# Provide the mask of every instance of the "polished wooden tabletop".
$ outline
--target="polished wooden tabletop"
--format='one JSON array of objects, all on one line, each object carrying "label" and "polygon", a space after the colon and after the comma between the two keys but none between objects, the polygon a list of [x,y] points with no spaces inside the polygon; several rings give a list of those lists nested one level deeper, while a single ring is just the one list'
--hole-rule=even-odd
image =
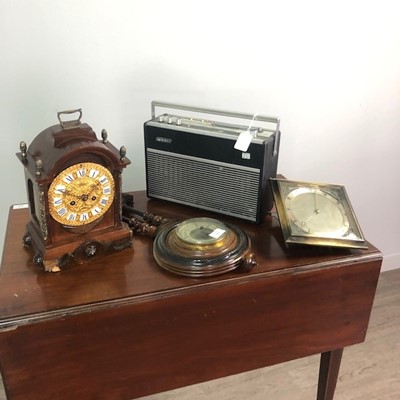
[{"label": "polished wooden tabletop", "polygon": [[24,324],[43,318],[50,318],[66,312],[79,314],[89,308],[100,308],[111,302],[130,303],[154,297],[163,296],[174,291],[189,290],[204,285],[222,285],[233,280],[247,281],[282,274],[292,274],[310,269],[319,269],[350,262],[354,263],[381,258],[379,251],[371,244],[367,250],[301,246],[289,248],[285,246],[278,220],[275,216],[269,216],[259,225],[236,219],[158,200],[149,200],[144,191],[134,193],[135,208],[157,214],[170,219],[183,220],[190,217],[208,216],[238,225],[249,235],[258,265],[249,273],[234,271],[216,277],[206,278],[188,278],[174,275],[161,269],[154,260],[152,252],[153,238],[138,234],[134,235],[132,248],[108,255],[98,260],[56,273],[45,272],[32,263],[32,250],[22,246],[22,237],[29,218],[28,209],[15,206],[11,207],[0,273],[0,327]]}]

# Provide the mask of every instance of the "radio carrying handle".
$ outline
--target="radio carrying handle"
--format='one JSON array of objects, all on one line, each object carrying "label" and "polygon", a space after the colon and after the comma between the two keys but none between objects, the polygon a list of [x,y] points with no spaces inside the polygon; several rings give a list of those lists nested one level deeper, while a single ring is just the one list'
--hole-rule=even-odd
[{"label": "radio carrying handle", "polygon": [[242,119],[254,121],[260,121],[275,124],[275,132],[274,151],[274,155],[277,155],[280,137],[280,119],[277,117],[266,116],[254,114],[234,112],[222,110],[211,109],[184,105],[172,103],[157,101],[151,101],[151,115],[153,119],[156,117],[156,107],[174,109],[205,114],[217,115],[222,116]]}]

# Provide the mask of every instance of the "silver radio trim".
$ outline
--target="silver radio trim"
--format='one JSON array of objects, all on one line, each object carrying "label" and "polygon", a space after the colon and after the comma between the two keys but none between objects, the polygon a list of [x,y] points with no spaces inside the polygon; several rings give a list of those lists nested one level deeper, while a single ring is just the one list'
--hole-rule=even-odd
[{"label": "silver radio trim", "polygon": [[[180,104],[157,101],[151,101],[151,110],[152,120],[148,123],[155,126],[161,126],[168,129],[187,131],[189,128],[192,132],[203,134],[204,129],[209,131],[209,132],[222,137],[228,137],[232,138],[233,134],[237,137],[242,131],[249,130],[254,134],[253,140],[261,140],[259,143],[263,141],[260,137],[268,137],[275,133],[277,138],[279,136],[280,120],[278,117],[244,113],[190,106]],[[170,109],[186,111],[193,113],[216,115],[231,118],[236,118],[251,121],[248,126],[224,123],[202,118],[187,117],[171,114],[162,114],[156,117],[156,107]],[[274,130],[258,127],[252,127],[253,121],[260,121],[266,123],[270,123],[274,124]],[[274,156],[278,154],[278,147],[279,143],[275,139],[274,152]],[[161,120],[158,120],[159,117],[165,117]],[[168,118],[172,119],[170,124]],[[167,121],[163,120],[167,117]]]}]

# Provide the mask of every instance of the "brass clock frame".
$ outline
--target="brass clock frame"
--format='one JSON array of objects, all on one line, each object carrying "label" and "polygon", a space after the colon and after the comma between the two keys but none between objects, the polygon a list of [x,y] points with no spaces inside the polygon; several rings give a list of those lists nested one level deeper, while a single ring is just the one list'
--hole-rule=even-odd
[{"label": "brass clock frame", "polygon": [[286,245],[298,244],[366,249],[367,245],[344,186],[335,184],[288,180],[276,178],[270,180],[276,208]]}]

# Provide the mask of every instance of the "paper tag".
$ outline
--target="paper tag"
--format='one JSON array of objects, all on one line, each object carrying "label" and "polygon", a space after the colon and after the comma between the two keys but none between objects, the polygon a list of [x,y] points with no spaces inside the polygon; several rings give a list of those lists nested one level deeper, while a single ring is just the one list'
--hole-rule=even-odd
[{"label": "paper tag", "polygon": [[225,232],[225,230],[218,228],[216,229],[212,232],[209,234],[209,236],[217,239],[222,236]]},{"label": "paper tag", "polygon": [[253,137],[249,130],[243,132],[241,132],[234,146],[234,148],[243,152],[245,152],[247,151],[249,147]]}]

